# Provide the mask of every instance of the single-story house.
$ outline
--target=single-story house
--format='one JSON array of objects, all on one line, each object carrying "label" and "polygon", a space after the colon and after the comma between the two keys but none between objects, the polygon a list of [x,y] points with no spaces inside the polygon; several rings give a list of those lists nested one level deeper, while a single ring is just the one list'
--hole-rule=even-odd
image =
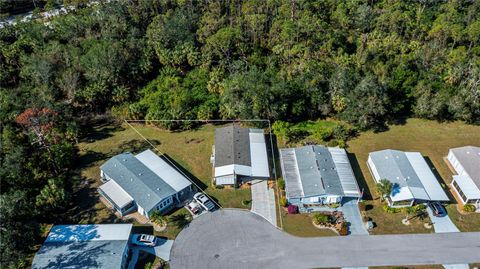
[{"label": "single-story house", "polygon": [[467,146],[450,149],[448,154],[447,159],[458,174],[453,176],[452,187],[461,199],[463,204],[469,203],[476,204],[480,209],[480,147],[472,146]]},{"label": "single-story house", "polygon": [[128,259],[129,241],[133,224],[89,224],[87,225],[57,225],[52,227],[45,241],[35,256],[32,263],[32,269],[36,269],[90,268],[119,269],[126,268],[126,264]]},{"label": "single-story house", "polygon": [[346,151],[340,148],[326,147],[318,145],[310,145],[297,148],[288,148],[280,150],[280,157],[282,173],[285,183],[286,197],[289,203],[303,207],[337,203],[341,203],[343,198],[349,197],[354,198],[360,198],[362,194],[359,188],[348,158]]},{"label": "single-story house", "polygon": [[153,211],[157,210],[164,213],[176,205],[182,202],[185,197],[193,191],[191,181],[184,176],[165,159],[157,155],[150,150],[146,150],[136,155],[129,153],[123,153],[115,156],[110,159],[100,167],[101,173],[101,177],[106,183],[99,187],[99,193],[122,215],[126,214],[135,210],[148,218]]},{"label": "single-story house", "polygon": [[264,133],[262,129],[243,128],[235,124],[224,127],[215,129],[215,143],[211,159],[214,169],[214,180],[216,185],[234,185],[254,179],[268,179],[270,175],[268,162],[268,158]]},{"label": "single-story house", "polygon": [[402,207],[411,206],[415,203],[431,201],[450,201],[437,179],[423,157],[420,152],[405,152],[397,150],[388,149],[369,153],[367,164],[374,179],[377,183],[383,179],[387,179],[394,185],[391,194],[386,197],[390,207]]}]

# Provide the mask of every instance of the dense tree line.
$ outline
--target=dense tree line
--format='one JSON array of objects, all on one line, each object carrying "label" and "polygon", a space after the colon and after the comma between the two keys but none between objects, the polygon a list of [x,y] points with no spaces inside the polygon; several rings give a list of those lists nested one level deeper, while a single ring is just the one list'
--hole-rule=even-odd
[{"label": "dense tree line", "polygon": [[[38,224],[51,222],[68,202],[70,184],[68,172],[76,156],[74,144],[78,136],[78,119],[109,112],[118,117],[141,119],[170,119],[265,118],[290,122],[327,117],[333,117],[350,123],[360,129],[381,128],[391,120],[412,116],[441,120],[459,119],[471,123],[480,123],[480,1],[402,1],[398,0],[352,1],[327,0],[323,1],[262,1],[258,0],[200,1],[166,1],[154,0],[114,1],[89,7],[76,0],[67,2],[79,6],[71,13],[45,21],[26,22],[0,29],[0,118],[1,240],[2,264],[15,267],[29,254],[38,231]],[[166,124],[170,128],[190,128],[190,124]]]}]

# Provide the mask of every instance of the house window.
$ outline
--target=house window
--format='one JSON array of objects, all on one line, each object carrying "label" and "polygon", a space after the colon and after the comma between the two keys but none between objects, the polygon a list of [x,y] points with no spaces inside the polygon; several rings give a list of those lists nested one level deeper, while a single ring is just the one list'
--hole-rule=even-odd
[{"label": "house window", "polygon": [[453,181],[453,185],[461,197],[464,202],[468,201],[467,200],[467,198],[463,192],[459,187],[456,181]]}]

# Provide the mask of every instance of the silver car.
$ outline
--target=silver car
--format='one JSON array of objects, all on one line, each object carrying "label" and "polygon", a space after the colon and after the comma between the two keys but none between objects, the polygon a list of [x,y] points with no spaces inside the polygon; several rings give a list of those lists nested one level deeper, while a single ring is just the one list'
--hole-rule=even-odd
[{"label": "silver car", "polygon": [[154,247],[156,244],[156,239],[157,239],[154,235],[140,234],[133,234],[132,239],[132,243],[136,245],[141,246]]},{"label": "silver car", "polygon": [[204,194],[200,192],[197,192],[193,197],[200,205],[208,211],[212,211],[215,207],[215,206],[211,200]]}]

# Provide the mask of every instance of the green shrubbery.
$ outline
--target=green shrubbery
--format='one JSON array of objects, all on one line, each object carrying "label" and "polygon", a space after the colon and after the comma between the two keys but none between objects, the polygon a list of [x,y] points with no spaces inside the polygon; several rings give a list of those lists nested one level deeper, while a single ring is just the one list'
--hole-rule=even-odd
[{"label": "green shrubbery", "polygon": [[463,210],[466,212],[474,212],[476,211],[476,207],[472,204],[466,204],[463,206]]},{"label": "green shrubbery", "polygon": [[283,178],[280,178],[277,182],[278,186],[281,190],[285,190],[285,182]]},{"label": "green shrubbery", "polygon": [[402,210],[398,208],[393,208],[387,205],[384,205],[383,208],[385,212],[390,213],[398,213]]},{"label": "green shrubbery", "polygon": [[288,205],[288,201],[287,201],[286,197],[280,197],[279,202],[280,206],[285,207]]},{"label": "green shrubbery", "polygon": [[326,224],[330,222],[330,217],[327,215],[319,213],[314,213],[312,217],[313,222],[315,225]]}]

